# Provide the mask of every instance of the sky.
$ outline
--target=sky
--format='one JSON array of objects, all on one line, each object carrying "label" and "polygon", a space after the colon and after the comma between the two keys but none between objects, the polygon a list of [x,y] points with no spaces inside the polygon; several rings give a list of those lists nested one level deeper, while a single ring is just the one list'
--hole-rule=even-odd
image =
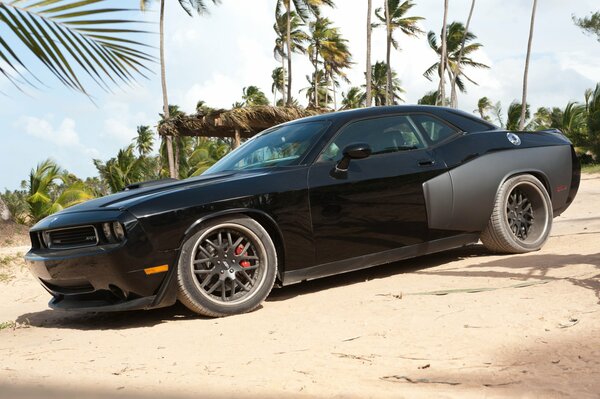
[{"label": "sky", "polygon": [[[91,159],[107,160],[133,141],[138,125],[156,126],[162,107],[159,67],[154,65],[148,79],[141,78],[135,85],[115,89],[112,94],[90,85],[94,100],[65,88],[37,62],[30,68],[47,86],[40,89],[28,89],[26,94],[19,93],[0,77],[0,110],[0,189],[16,189],[38,163],[49,158],[81,178],[98,175]],[[257,85],[271,98],[271,71],[281,64],[273,58],[275,34],[273,30],[275,0],[223,0],[220,6],[212,8],[209,16],[190,18],[175,0],[169,0],[166,8],[165,37],[169,102],[178,105],[186,112],[193,112],[198,101],[203,99],[209,106],[228,108],[241,98],[243,86]],[[541,106],[564,106],[570,101],[583,101],[584,91],[600,82],[600,43],[583,33],[572,23],[572,15],[583,16],[599,9],[597,0],[540,0],[538,4],[530,67],[528,100],[533,110]],[[479,0],[476,5],[470,29],[484,47],[472,56],[475,60],[489,65],[490,69],[464,71],[479,85],[467,84],[467,94],[459,94],[459,108],[472,113],[480,97],[486,96],[495,102],[500,101],[505,111],[512,101],[520,99],[532,0]],[[435,53],[429,48],[425,36],[414,38],[397,35],[401,51],[393,50],[391,62],[406,91],[404,99],[407,104],[415,103],[427,92],[436,89],[437,83],[423,78],[423,72],[436,61]],[[355,63],[348,76],[354,86],[363,85],[366,56],[366,0],[336,0],[336,9],[325,9],[322,13],[330,18],[348,41]],[[420,24],[423,31],[440,31],[443,14],[443,0],[416,0],[410,13],[426,18]],[[308,85],[305,77],[312,71],[306,56],[293,55],[293,95],[306,105],[305,94],[297,92]],[[471,0],[450,0],[449,21],[466,22]],[[385,34],[382,28],[373,32],[372,62],[385,60]],[[150,21],[150,29],[158,30],[158,13],[156,8],[135,17]],[[158,36],[153,34],[143,39],[158,47]],[[139,0],[126,0],[133,8],[139,4]],[[373,0],[375,8],[383,5],[383,0]],[[349,85],[342,85],[340,92],[346,91]],[[6,32],[0,27],[0,34],[5,37]]]}]

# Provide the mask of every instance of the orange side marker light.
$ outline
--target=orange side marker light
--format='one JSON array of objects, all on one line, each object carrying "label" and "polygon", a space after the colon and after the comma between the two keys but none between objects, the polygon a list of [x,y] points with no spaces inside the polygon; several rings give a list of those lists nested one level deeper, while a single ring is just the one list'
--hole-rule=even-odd
[{"label": "orange side marker light", "polygon": [[151,275],[166,272],[168,271],[169,267],[168,265],[160,265],[162,266],[158,266],[144,269],[144,271],[146,275]]}]

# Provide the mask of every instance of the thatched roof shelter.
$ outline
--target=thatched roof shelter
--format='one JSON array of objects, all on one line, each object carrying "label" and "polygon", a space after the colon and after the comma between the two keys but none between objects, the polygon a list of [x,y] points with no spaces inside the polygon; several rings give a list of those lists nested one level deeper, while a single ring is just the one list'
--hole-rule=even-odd
[{"label": "thatched roof shelter", "polygon": [[242,138],[249,138],[262,131],[278,124],[309,116],[321,114],[330,111],[325,109],[306,109],[295,107],[252,106],[225,110],[213,110],[206,114],[200,112],[193,115],[186,115],[175,117],[161,123],[158,129],[160,135],[216,137],[223,138],[229,137],[233,139],[236,147]]}]

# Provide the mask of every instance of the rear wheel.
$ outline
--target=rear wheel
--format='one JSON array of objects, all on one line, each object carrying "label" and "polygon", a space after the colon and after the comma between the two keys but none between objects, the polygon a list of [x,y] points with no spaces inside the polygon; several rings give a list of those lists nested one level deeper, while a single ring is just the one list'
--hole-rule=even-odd
[{"label": "rear wheel", "polygon": [[277,259],[274,245],[269,235],[263,227],[253,219],[242,216],[228,218],[221,218],[214,221],[188,239],[183,246],[177,272],[179,291],[179,300],[192,311],[207,316],[218,317],[248,312],[257,308],[268,295],[273,287],[277,271]]},{"label": "rear wheel", "polygon": [[539,250],[545,243],[551,230],[553,214],[551,200],[544,186],[538,179],[531,175],[520,175],[509,179],[503,184],[497,194],[492,215],[485,229],[481,235],[481,241],[491,251],[503,253],[524,253]]}]

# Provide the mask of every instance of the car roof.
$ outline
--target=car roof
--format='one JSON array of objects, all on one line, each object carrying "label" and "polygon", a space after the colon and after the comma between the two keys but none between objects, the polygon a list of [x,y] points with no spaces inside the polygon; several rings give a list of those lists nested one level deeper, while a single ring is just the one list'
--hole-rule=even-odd
[{"label": "car roof", "polygon": [[[343,124],[353,120],[379,116],[391,115],[401,113],[420,113],[422,112],[432,114],[442,119],[451,123],[461,125],[452,120],[452,116],[457,115],[488,126],[488,130],[497,128],[496,126],[474,115],[454,108],[426,105],[397,105],[393,106],[380,106],[347,110],[332,112],[303,118],[290,123],[297,123],[319,121],[330,121]],[[471,129],[462,129],[468,131]]]}]

